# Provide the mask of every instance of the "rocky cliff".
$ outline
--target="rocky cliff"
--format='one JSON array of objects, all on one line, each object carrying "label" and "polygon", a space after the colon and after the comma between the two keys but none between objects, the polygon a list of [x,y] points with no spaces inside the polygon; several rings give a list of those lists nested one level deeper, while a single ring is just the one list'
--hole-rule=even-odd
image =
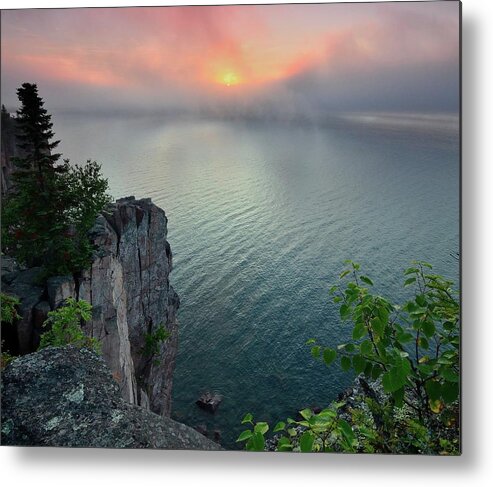
[{"label": "rocky cliff", "polygon": [[13,170],[12,157],[25,157],[25,152],[17,146],[17,138],[15,134],[17,130],[15,118],[12,118],[7,112],[2,112],[0,121],[1,129],[1,147],[0,151],[1,171],[1,189],[4,194],[11,186],[11,175]]},{"label": "rocky cliff", "polygon": [[2,444],[7,445],[77,447],[192,449],[209,450],[221,450],[219,446],[191,428],[167,418],[155,414],[139,406],[130,404],[121,398],[119,388],[112,378],[112,374],[103,360],[90,350],[79,350],[73,347],[49,348],[18,358],[7,367],[2,375]]},{"label": "rocky cliff", "polygon": [[[91,268],[81,275],[53,277],[43,286],[38,283],[39,269],[20,270],[9,259],[2,259],[2,270],[3,291],[19,296],[21,300],[20,310],[21,318],[16,324],[15,330],[18,352],[24,354],[34,351],[37,347],[43,323],[49,310],[54,309],[70,296],[88,301],[93,307],[93,319],[84,325],[85,334],[101,340],[103,357],[119,386],[123,398],[131,404],[139,404],[162,416],[170,416],[172,379],[177,347],[177,326],[176,313],[180,300],[168,281],[172,266],[172,256],[167,237],[167,219],[164,212],[148,199],[137,200],[133,197],[121,199],[111,205],[99,216],[90,234],[96,249]],[[168,339],[154,344],[151,355],[144,345],[161,326],[170,334]]]}]

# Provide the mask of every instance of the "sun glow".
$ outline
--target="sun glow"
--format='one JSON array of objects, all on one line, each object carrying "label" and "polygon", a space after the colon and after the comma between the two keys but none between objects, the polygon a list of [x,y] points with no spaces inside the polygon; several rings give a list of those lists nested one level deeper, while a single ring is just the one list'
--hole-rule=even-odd
[{"label": "sun glow", "polygon": [[240,83],[240,79],[238,75],[232,71],[228,71],[221,76],[221,83],[227,86],[232,86],[237,85]]}]

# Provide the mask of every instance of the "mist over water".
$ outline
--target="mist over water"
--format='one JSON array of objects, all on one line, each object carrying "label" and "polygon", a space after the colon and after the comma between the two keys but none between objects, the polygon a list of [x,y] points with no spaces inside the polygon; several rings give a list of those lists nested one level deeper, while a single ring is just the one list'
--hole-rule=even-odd
[{"label": "mist over water", "polygon": [[[166,211],[175,267],[170,280],[181,298],[179,352],[174,379],[173,417],[192,426],[202,425],[221,431],[223,447],[234,448],[243,414],[251,411],[258,420],[279,421],[310,405],[326,405],[353,379],[336,365],[328,369],[312,359],[305,341],[312,336],[329,345],[341,344],[350,337],[351,328],[340,324],[338,308],[329,300],[328,289],[336,282],[344,259],[356,259],[375,282],[377,290],[395,299],[403,299],[402,272],[412,259],[429,260],[438,272],[458,281],[458,262],[449,255],[459,250],[459,141],[457,117],[431,115],[353,114],[319,124],[229,120],[170,120],[159,118],[98,117],[54,114],[55,129],[63,155],[78,163],[90,158],[102,163],[113,196],[149,197]],[[194,401],[206,390],[219,392],[225,398],[214,416],[199,410]]]}]

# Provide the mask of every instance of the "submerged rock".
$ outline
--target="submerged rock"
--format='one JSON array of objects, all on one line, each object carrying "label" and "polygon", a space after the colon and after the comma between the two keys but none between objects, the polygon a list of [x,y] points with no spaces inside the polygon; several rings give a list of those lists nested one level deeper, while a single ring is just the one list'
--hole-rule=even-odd
[{"label": "submerged rock", "polygon": [[220,404],[222,400],[222,396],[215,393],[206,392],[195,402],[199,407],[212,413],[215,413]]},{"label": "submerged rock", "polygon": [[130,404],[123,400],[108,368],[101,357],[86,349],[79,350],[73,347],[50,348],[15,359],[2,373],[2,422],[1,443],[7,445],[79,447],[184,449],[221,450],[220,446],[189,427],[151,412],[139,406]]}]

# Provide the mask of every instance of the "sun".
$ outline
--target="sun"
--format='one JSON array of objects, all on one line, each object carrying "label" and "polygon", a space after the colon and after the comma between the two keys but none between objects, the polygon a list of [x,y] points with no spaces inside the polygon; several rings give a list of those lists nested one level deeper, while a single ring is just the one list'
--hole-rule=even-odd
[{"label": "sun", "polygon": [[221,80],[222,83],[227,86],[232,86],[236,85],[240,83],[240,79],[238,75],[232,71],[228,71],[222,75]]}]

